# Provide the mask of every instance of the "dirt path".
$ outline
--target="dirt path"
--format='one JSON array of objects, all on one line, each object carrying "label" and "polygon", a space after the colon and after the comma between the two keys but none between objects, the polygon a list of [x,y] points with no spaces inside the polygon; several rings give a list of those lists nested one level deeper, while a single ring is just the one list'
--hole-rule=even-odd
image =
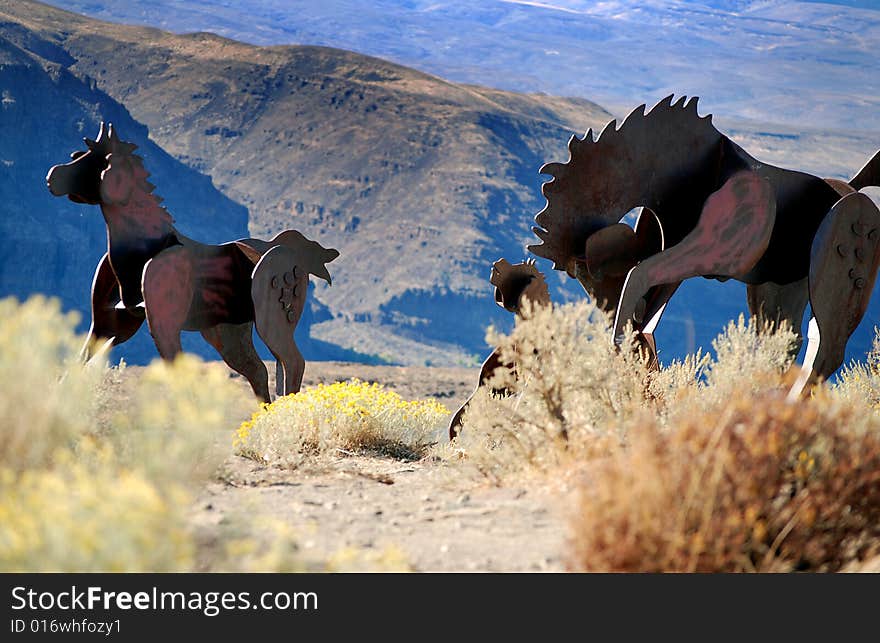
[{"label": "dirt path", "polygon": [[[317,563],[346,548],[380,552],[393,546],[415,571],[561,571],[565,532],[564,516],[549,490],[490,486],[472,475],[462,478],[454,465],[433,461],[412,462],[342,455],[324,470],[279,470],[239,457],[229,457],[221,480],[210,483],[197,502],[193,520],[201,531],[209,530],[239,516],[267,516],[284,521],[297,536],[302,560]],[[476,369],[411,367],[378,367],[329,362],[308,364],[305,385],[354,378],[385,384],[408,399],[435,397],[453,410],[468,396],[476,376]]]}]

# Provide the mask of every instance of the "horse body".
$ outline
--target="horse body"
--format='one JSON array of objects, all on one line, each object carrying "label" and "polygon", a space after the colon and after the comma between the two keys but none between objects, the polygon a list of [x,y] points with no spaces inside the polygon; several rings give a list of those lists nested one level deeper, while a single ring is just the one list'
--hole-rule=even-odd
[{"label": "horse body", "polygon": [[258,397],[269,402],[268,375],[254,348],[251,335],[254,325],[278,362],[277,394],[288,394],[300,388],[305,363],[293,340],[293,329],[304,311],[310,273],[331,282],[325,264],[339,256],[337,250],[325,248],[290,229],[270,240],[242,239],[220,245],[202,244],[179,233],[154,191],[140,158],[131,154],[136,147],[120,140],[111,126],[105,130],[103,122],[97,140],[86,139],[87,152],[75,152],[70,163],[54,166],[47,176],[47,185],[55,196],[67,195],[74,202],[100,204],[108,232],[108,252],[97,265],[92,290],[92,323],[84,352],[87,359],[96,338],[110,339],[114,345],[127,341],[146,320],[161,357],[172,360],[181,350],[180,335],[182,330],[199,331],[231,367],[246,376]]},{"label": "horse body", "polygon": [[[653,344],[651,336],[669,300],[683,279],[700,276],[722,280],[734,278],[747,284],[750,312],[772,322],[787,321],[798,332],[808,299],[814,310],[834,310],[823,302],[836,302],[847,308],[845,314],[816,317],[823,347],[805,369],[818,365],[814,374],[827,378],[839,365],[847,339],[864,313],[879,264],[880,211],[857,189],[880,182],[880,153],[848,183],[825,179],[759,162],[713,126],[710,118],[697,115],[697,99],[672,101],[671,95],[646,112],[644,104],[632,112],[618,128],[613,120],[594,141],[592,133],[569,140],[569,161],[545,165],[540,171],[553,177],[541,187],[548,204],[535,218],[539,244],[529,246],[530,252],[553,261],[553,267],[577,279],[598,304],[615,315],[614,334],[616,342],[629,322]],[[634,208],[642,208],[634,229],[619,221]],[[829,290],[819,275],[831,272],[839,275],[838,288]]]}]

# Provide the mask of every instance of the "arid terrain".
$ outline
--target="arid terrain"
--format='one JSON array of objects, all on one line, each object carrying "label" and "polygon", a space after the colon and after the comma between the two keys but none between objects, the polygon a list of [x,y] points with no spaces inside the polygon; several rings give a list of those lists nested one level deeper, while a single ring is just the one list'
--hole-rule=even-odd
[{"label": "arid terrain", "polygon": [[[562,571],[566,526],[558,490],[513,485],[493,486],[476,474],[434,460],[410,461],[342,454],[331,465],[287,471],[230,455],[217,479],[208,485],[195,504],[193,520],[207,546],[220,525],[242,514],[280,519],[291,528],[301,549],[297,554],[307,564],[319,565],[333,554],[349,548],[377,552],[393,547],[414,571]],[[471,393],[477,374],[477,369],[373,366],[335,362],[312,362],[307,365],[304,385],[353,378],[379,382],[407,399],[436,398],[453,411]],[[236,381],[246,388],[246,382],[238,376]]]}]

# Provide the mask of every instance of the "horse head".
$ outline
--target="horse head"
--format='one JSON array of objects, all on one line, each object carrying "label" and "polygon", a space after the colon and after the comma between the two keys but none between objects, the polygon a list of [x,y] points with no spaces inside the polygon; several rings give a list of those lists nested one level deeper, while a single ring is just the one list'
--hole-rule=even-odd
[{"label": "horse head", "polygon": [[[704,176],[701,168],[712,167],[711,154],[718,155],[721,135],[712,125],[710,116],[702,117],[697,114],[697,99],[682,97],[674,103],[670,95],[647,111],[644,104],[633,110],[618,127],[617,120],[610,121],[596,138],[590,129],[583,138],[572,136],[568,143],[569,159],[566,163],[547,163],[539,171],[553,178],[541,187],[547,206],[534,217],[537,224],[532,230],[541,242],[527,247],[532,254],[551,260],[555,269],[564,271],[578,280],[592,297],[615,304],[626,273],[642,250],[648,247],[658,251],[656,227],[666,228],[665,214],[674,210],[681,200],[676,192],[684,184],[695,193],[710,192],[711,177]],[[635,239],[639,232],[621,222],[628,213],[641,206],[652,212],[651,225],[641,231],[649,240]],[[624,257],[630,264],[620,275]]]},{"label": "horse head", "polygon": [[120,166],[125,165],[136,145],[120,141],[112,124],[106,125],[102,122],[96,139],[83,138],[87,150],[77,150],[72,153],[70,162],[53,166],[49,171],[46,178],[48,190],[55,196],[67,196],[73,202],[93,205],[125,202],[131,191],[125,173],[120,170]]},{"label": "horse head", "polygon": [[534,260],[529,260],[516,264],[510,264],[506,259],[500,259],[493,264],[490,279],[490,283],[495,286],[495,300],[500,306],[513,313],[519,313],[523,298],[527,298],[535,304],[545,305],[550,303],[549,291],[543,274],[536,268]]}]

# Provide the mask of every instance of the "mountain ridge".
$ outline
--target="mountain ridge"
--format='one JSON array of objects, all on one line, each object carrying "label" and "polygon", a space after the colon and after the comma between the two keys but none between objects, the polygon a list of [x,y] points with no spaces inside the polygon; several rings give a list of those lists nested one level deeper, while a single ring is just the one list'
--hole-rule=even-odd
[{"label": "mountain ridge", "polygon": [[708,109],[740,118],[825,129],[842,122],[867,131],[878,131],[878,76],[871,71],[875,66],[874,44],[880,36],[880,5],[869,2],[816,3],[797,0],[689,1],[595,2],[591,0],[549,0],[540,3],[511,0],[385,0],[367,3],[357,0],[245,0],[235,3],[211,0],[50,0],[54,4],[102,18],[131,23],[148,23],[175,32],[207,30],[256,44],[305,43],[344,48],[391,60],[463,83],[491,85],[518,92],[544,91],[551,94],[585,96],[606,106],[637,104],[644,96],[661,97],[671,93],[706,96]]},{"label": "mountain ridge", "polygon": [[[343,253],[334,264],[334,287],[317,286],[314,294],[338,322],[384,327],[408,339],[427,338],[428,359],[473,363],[482,351],[484,328],[490,321],[507,322],[492,300],[487,268],[498,256],[521,257],[530,235],[531,215],[541,207],[539,168],[546,159],[563,153],[569,133],[605,122],[610,114],[586,100],[510,94],[496,90],[460,85],[395,64],[351,52],[309,46],[257,47],[207,34],[175,35],[149,28],[120,27],[69,15],[38,3],[23,1],[15,12],[0,11],[0,17],[50,40],[72,57],[71,72],[92,77],[99,88],[125,103],[134,116],[149,126],[152,138],[181,161],[211,176],[218,189],[250,209],[249,233],[264,237],[290,226]],[[442,312],[436,296],[451,297],[461,312],[457,328],[424,312]],[[402,361],[422,359],[415,347]]]}]

